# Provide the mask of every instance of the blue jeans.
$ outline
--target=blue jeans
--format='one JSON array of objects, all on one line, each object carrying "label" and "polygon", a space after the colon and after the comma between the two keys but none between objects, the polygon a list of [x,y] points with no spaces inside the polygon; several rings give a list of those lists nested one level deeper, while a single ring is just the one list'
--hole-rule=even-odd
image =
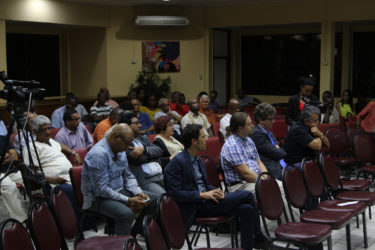
[{"label": "blue jeans", "polygon": [[225,215],[238,216],[240,221],[241,247],[247,250],[252,249],[254,241],[254,236],[261,235],[261,231],[259,219],[258,208],[256,207],[254,197],[252,193],[248,191],[238,191],[234,192],[225,194],[225,198],[221,200],[217,203],[211,200],[205,200],[201,201],[196,214],[197,217],[205,217]]}]

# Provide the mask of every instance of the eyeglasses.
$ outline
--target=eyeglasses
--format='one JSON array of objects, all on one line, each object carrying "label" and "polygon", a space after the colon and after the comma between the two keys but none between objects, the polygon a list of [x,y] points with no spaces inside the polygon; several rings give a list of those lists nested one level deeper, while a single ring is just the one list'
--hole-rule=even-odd
[{"label": "eyeglasses", "polygon": [[79,116],[78,118],[74,118],[71,120],[76,121],[81,119]]},{"label": "eyeglasses", "polygon": [[264,120],[273,121],[275,120],[275,117],[270,117]]},{"label": "eyeglasses", "polygon": [[130,123],[136,125],[140,124],[140,122],[139,121],[135,121],[135,122]]},{"label": "eyeglasses", "polygon": [[39,128],[38,131],[41,132],[46,132],[47,130],[51,130],[51,127],[48,127],[44,128]]}]

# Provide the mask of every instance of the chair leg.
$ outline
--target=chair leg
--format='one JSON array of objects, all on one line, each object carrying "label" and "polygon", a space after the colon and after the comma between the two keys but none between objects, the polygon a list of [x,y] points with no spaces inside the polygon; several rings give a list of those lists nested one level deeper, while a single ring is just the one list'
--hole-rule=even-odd
[{"label": "chair leg", "polygon": [[210,244],[209,231],[209,227],[208,226],[204,226],[206,234],[207,248],[210,248]]},{"label": "chair leg", "polygon": [[192,245],[192,239],[191,241],[186,233],[185,236],[185,237],[188,247],[189,250],[193,250]]},{"label": "chair leg", "polygon": [[347,224],[346,227],[346,238],[347,246],[347,250],[351,250],[351,239],[350,228],[350,224]]},{"label": "chair leg", "polygon": [[371,221],[372,217],[371,210],[371,206],[370,205],[368,210],[369,212],[369,218]]},{"label": "chair leg", "polygon": [[199,230],[198,232],[198,228],[197,226],[197,230],[194,242],[194,246],[196,246],[200,236],[204,227],[205,226],[199,226]]},{"label": "chair leg", "polygon": [[193,232],[193,235],[191,239],[191,240],[192,245],[194,241],[196,236],[197,236],[198,231],[200,227],[197,225],[194,231],[190,231]]},{"label": "chair leg", "polygon": [[359,218],[357,214],[356,219],[356,223],[358,229],[359,227]]},{"label": "chair leg", "polygon": [[332,250],[332,239],[330,235],[327,239],[328,250]]},{"label": "chair leg", "polygon": [[366,217],[365,212],[363,212],[362,215],[363,224],[363,228],[364,244],[364,248],[368,248],[368,243],[367,232]]}]

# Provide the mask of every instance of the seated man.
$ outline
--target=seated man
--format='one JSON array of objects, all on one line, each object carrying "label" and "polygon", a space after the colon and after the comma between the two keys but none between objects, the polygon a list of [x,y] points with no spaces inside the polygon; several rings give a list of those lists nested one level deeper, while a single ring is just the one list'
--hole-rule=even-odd
[{"label": "seated man", "polygon": [[140,133],[141,129],[141,125],[138,119],[134,113],[122,113],[119,118],[118,123],[125,123],[129,125],[133,132],[134,138],[131,143],[126,153],[128,158],[129,164],[129,168],[136,178],[140,187],[144,190],[159,196],[165,193],[164,186],[162,170],[161,166],[158,162],[163,153],[162,149],[155,145],[151,143],[148,137]]},{"label": "seated man", "polygon": [[[55,186],[64,191],[68,197],[76,213],[77,219],[79,222],[82,215],[75,200],[72,187],[70,183],[69,169],[73,166],[63,153],[63,152],[69,155],[74,155],[75,163],[77,166],[82,164],[80,156],[76,152],[65,145],[61,144],[50,138],[51,126],[50,120],[45,115],[39,115],[34,118],[32,126],[36,137],[35,146],[40,162],[40,166],[39,164],[34,147],[30,143],[30,153],[27,148],[23,148],[23,157],[24,163],[28,166],[32,165],[38,168],[42,167],[45,177],[47,192],[51,187]],[[30,163],[29,153],[31,154],[32,164]]]},{"label": "seated man", "polygon": [[[85,158],[82,174],[82,179],[83,209],[88,209],[96,211],[114,219],[115,221],[115,231],[117,235],[128,235],[131,233],[141,232],[142,226],[143,215],[147,213],[155,214],[156,208],[156,204],[154,199],[147,201],[150,197],[144,193],[138,185],[136,179],[129,169],[125,151],[128,147],[133,139],[133,133],[130,127],[125,124],[119,124],[114,126],[111,132],[91,149]],[[133,227],[134,231],[131,228],[136,217],[134,211],[143,210]]]},{"label": "seated man", "polygon": [[375,103],[373,100],[366,105],[356,117],[356,121],[357,125],[361,125],[367,133],[375,133]]},{"label": "seated man", "polygon": [[196,98],[190,99],[188,103],[190,110],[181,120],[181,126],[183,130],[188,124],[198,124],[202,125],[203,128],[206,136],[211,137],[213,136],[211,125],[208,121],[205,115],[199,112],[200,107],[196,99],[194,99]]},{"label": "seated man", "polygon": [[278,141],[275,136],[271,132],[276,112],[276,109],[271,105],[267,103],[262,103],[257,105],[254,112],[254,119],[256,124],[253,129],[251,136],[251,138],[255,144],[261,160],[267,168],[268,172],[272,174],[276,179],[282,180],[282,168],[286,166],[286,164],[283,159],[287,155],[284,149],[279,147]]},{"label": "seated man", "polygon": [[130,102],[134,109],[134,113],[136,114],[138,119],[141,124],[141,129],[140,133],[143,134],[148,134],[146,135],[152,134],[155,129],[152,121],[149,115],[145,112],[141,112],[140,109],[140,104],[138,99],[136,98],[134,98],[130,100]]},{"label": "seated man", "polygon": [[261,102],[256,98],[252,96],[246,95],[245,96],[245,92],[241,89],[238,89],[237,92],[237,96],[240,103],[241,109],[243,109],[247,106],[253,104],[258,104]]},{"label": "seated man", "polygon": [[240,104],[238,100],[234,98],[233,98],[229,100],[228,105],[228,112],[220,121],[220,128],[219,130],[222,134],[225,140],[230,136],[227,134],[227,130],[230,125],[230,120],[233,114],[240,111]]},{"label": "seated man", "polygon": [[[4,204],[8,211],[11,218],[13,218],[21,222],[27,221],[27,211],[23,203],[23,198],[20,193],[15,183],[23,183],[21,174],[18,171],[17,173],[13,173],[6,177],[0,182],[1,194]],[[8,166],[12,162],[17,162],[18,160],[17,152],[13,149],[9,142],[7,149],[7,153],[5,154],[4,165]],[[0,148],[3,149],[6,142],[6,136],[0,136]],[[0,178],[4,178],[4,174],[0,174]]]},{"label": "seated man", "polygon": [[68,109],[64,114],[63,118],[64,122],[64,127],[60,129],[55,138],[56,141],[67,146],[72,149],[87,148],[87,149],[91,148],[93,144],[93,140],[91,135],[89,131],[87,130],[86,126],[80,123],[80,118],[77,111],[73,109]]},{"label": "seated man", "polygon": [[[266,167],[261,160],[258,154],[255,144],[249,136],[252,133],[253,127],[252,121],[248,114],[243,112],[237,112],[232,115],[230,122],[230,129],[232,133],[223,145],[220,158],[228,188],[230,192],[241,190],[247,190],[251,192],[255,195],[255,183],[258,176],[263,172],[268,172]],[[287,202],[283,190],[281,181],[277,180],[284,202],[284,204],[287,208]],[[299,214],[297,210],[293,210],[294,217],[299,219]]]},{"label": "seated man", "polygon": [[90,107],[90,114],[93,124],[93,125],[95,128],[97,124],[108,117],[112,109],[113,109],[112,106],[108,105],[105,104],[106,98],[106,94],[103,92],[99,92],[97,96],[97,104]]},{"label": "seated man", "polygon": [[205,115],[210,124],[212,125],[216,122],[217,116],[209,107],[209,97],[206,95],[202,95],[199,100],[199,105],[200,107],[199,112]]},{"label": "seated man", "polygon": [[108,118],[105,119],[98,124],[97,125],[94,132],[94,143],[96,143],[101,140],[104,136],[107,130],[117,123],[117,121],[119,114],[124,110],[119,107],[112,109],[110,113]]},{"label": "seated man", "polygon": [[287,154],[284,160],[289,164],[293,164],[297,167],[301,168],[301,165],[303,158],[308,157],[315,159],[315,151],[318,151],[322,149],[323,144],[329,148],[329,141],[319,129],[318,130],[319,122],[320,110],[314,106],[310,105],[305,107],[300,113],[299,120],[291,126],[287,134],[283,148],[284,148]]},{"label": "seated man", "polygon": [[189,112],[189,107],[183,102],[185,101],[181,101],[180,96],[181,98],[180,92],[176,91],[173,91],[171,95],[170,109],[173,111],[175,111],[182,117]]},{"label": "seated man", "polygon": [[195,217],[204,217],[228,215],[238,216],[240,220],[241,247],[247,250],[260,247],[260,243],[266,244],[265,239],[261,232],[258,211],[254,200],[254,196],[248,191],[242,191],[226,194],[221,190],[210,185],[208,181],[207,172],[203,162],[198,155],[198,152],[205,150],[207,138],[201,125],[195,124],[189,124],[182,130],[182,140],[185,147],[185,150],[175,156],[167,166],[165,172],[167,189],[169,194],[178,203],[185,226],[186,231],[193,224]]},{"label": "seated man", "polygon": [[178,139],[181,133],[181,129],[180,131],[181,126],[180,125],[181,117],[177,112],[170,109],[170,106],[167,98],[161,98],[159,101],[159,105],[160,111],[156,113],[154,117],[154,121],[155,121],[160,117],[164,116],[168,116],[170,117],[173,124],[174,130],[174,136],[175,138],[177,134],[177,137]]},{"label": "seated man", "polygon": [[86,110],[83,105],[79,104],[78,105],[78,100],[76,96],[75,97],[73,93],[67,93],[66,96],[66,105],[63,106],[57,109],[52,113],[51,120],[51,127],[54,128],[62,128],[64,125],[63,118],[64,112],[65,114],[66,109],[71,108],[76,109],[82,121],[84,122],[88,121],[88,114]]},{"label": "seated man", "polygon": [[215,90],[211,90],[213,91],[210,91],[209,98],[210,99],[209,108],[215,113],[219,113],[221,109],[221,105],[217,102],[216,101],[218,94],[219,93]]}]

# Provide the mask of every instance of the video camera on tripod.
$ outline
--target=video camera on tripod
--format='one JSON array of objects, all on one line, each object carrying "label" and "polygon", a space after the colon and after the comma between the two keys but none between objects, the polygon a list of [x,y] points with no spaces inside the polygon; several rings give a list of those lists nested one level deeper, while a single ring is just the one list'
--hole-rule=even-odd
[{"label": "video camera on tripod", "polygon": [[[32,136],[30,129],[26,129],[27,119],[23,112],[29,112],[32,100],[43,100],[45,92],[45,89],[37,87],[40,83],[34,80],[29,81],[13,80],[9,80],[4,71],[0,71],[0,80],[5,84],[4,89],[0,91],[0,98],[7,100],[7,105],[5,110],[8,110],[11,116],[11,120],[3,148],[1,150],[0,168],[3,169],[3,165],[9,144],[10,136],[15,122],[17,125],[17,129],[19,140],[25,140],[25,143],[30,161],[32,167],[26,166],[22,162],[12,167],[10,166],[0,180],[0,181],[10,174],[21,170],[23,176],[25,171],[32,175],[42,184],[45,180],[43,170],[40,163],[38,169],[33,166],[35,166],[32,160],[30,148],[30,143],[34,146],[35,152],[36,150],[35,143]],[[20,152],[22,152],[22,147],[20,142]],[[44,193],[45,191],[42,185],[43,191]],[[29,138],[31,138],[31,143],[29,139]],[[39,157],[37,157],[37,158],[39,162]]]}]

